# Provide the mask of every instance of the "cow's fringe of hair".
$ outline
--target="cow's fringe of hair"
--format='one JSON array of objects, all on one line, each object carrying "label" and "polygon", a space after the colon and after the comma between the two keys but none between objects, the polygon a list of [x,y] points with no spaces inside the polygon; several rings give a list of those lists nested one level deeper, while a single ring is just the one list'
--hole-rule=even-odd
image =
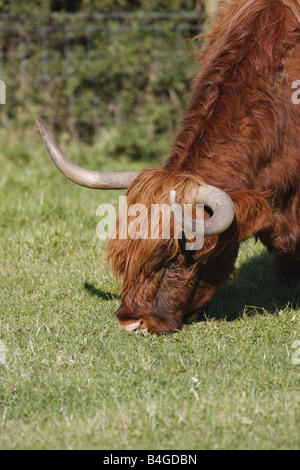
[{"label": "cow's fringe of hair", "polygon": [[[169,166],[180,168],[180,163],[185,161],[187,156],[196,151],[197,143],[203,136],[207,126],[211,123],[224,83],[233,77],[237,87],[245,85],[248,81],[255,80],[260,74],[271,75],[280,65],[287,50],[293,47],[299,38],[300,6],[299,0],[223,0],[204,46],[198,57],[200,71],[193,84],[191,101],[184,118],[182,128],[179,132],[175,142],[172,155],[169,160]],[[233,87],[233,93],[237,93]]]},{"label": "cow's fringe of hair", "polygon": [[[172,215],[170,221],[170,228],[171,238],[165,240],[160,237],[157,239],[140,239],[132,240],[128,235],[126,239],[120,239],[120,220],[127,215],[123,210],[118,219],[116,230],[114,234],[115,239],[110,239],[108,246],[108,257],[112,264],[114,274],[123,276],[123,289],[125,293],[127,289],[127,283],[141,273],[144,264],[151,259],[154,266],[156,258],[158,263],[167,262],[173,258],[179,253],[180,249],[181,240],[174,238],[174,220]],[[179,202],[184,201],[185,204],[192,203],[194,199],[196,191],[202,183],[198,178],[192,175],[181,172],[174,172],[171,174],[162,168],[155,168],[144,170],[130,187],[127,194],[127,206],[128,208],[142,201],[147,210],[145,214],[146,220],[139,219],[142,227],[148,226],[148,233],[150,234],[152,230],[161,235],[164,231],[164,227],[157,228],[151,226],[151,206],[154,204],[164,205],[169,206],[169,195],[172,190],[176,190]],[[127,228],[135,218],[133,216],[127,216]],[[143,195],[147,193],[147,200],[144,200]]]}]

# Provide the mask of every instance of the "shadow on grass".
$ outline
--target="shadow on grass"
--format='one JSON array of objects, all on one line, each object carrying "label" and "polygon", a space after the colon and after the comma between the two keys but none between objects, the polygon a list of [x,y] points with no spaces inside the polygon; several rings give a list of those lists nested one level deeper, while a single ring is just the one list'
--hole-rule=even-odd
[{"label": "shadow on grass", "polygon": [[[295,309],[300,306],[300,293],[299,284],[290,285],[285,283],[275,285],[272,279],[270,256],[266,251],[261,254],[256,255],[247,262],[243,263],[236,271],[232,279],[218,289],[210,305],[206,308],[204,313],[206,317],[218,320],[227,319],[225,320],[232,321],[242,316],[245,311],[249,315],[265,311],[272,315],[279,310],[287,307]],[[85,282],[84,287],[91,295],[107,301],[121,299],[120,295],[99,289],[92,284]],[[197,321],[203,321],[202,314]]]},{"label": "shadow on grass", "polygon": [[91,296],[96,296],[104,300],[112,300],[119,299],[120,297],[120,295],[114,294],[110,292],[106,292],[99,289],[94,286],[94,285],[87,282],[84,283],[84,288],[89,292]]},{"label": "shadow on grass", "polygon": [[299,283],[288,284],[283,282],[282,284],[274,284],[272,277],[271,264],[271,259],[269,253],[265,252],[258,256],[255,256],[236,270],[234,277],[220,288],[216,293],[211,303],[206,310],[206,315],[210,318],[214,318],[218,320],[225,319],[231,321],[238,318],[246,311],[248,314],[267,311],[268,313],[273,314],[277,311],[288,307],[294,309],[300,306],[300,294]]}]

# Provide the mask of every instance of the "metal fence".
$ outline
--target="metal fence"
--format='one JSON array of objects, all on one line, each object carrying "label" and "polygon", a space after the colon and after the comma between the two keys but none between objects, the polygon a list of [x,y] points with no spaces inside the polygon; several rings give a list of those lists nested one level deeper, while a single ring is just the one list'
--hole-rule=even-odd
[{"label": "metal fence", "polygon": [[[80,128],[93,129],[92,133],[96,134],[98,128],[120,118],[114,111],[119,106],[122,89],[117,87],[112,96],[97,96],[97,88],[101,82],[99,74],[88,69],[96,62],[100,63],[111,54],[111,43],[137,41],[142,38],[139,53],[143,56],[146,38],[148,38],[147,47],[152,49],[151,56],[163,63],[164,58],[172,54],[177,57],[190,55],[190,39],[201,33],[204,17],[202,11],[190,13],[144,13],[140,14],[128,13],[119,13],[88,15],[54,14],[48,19],[32,16],[18,15],[13,18],[6,15],[0,15],[0,79],[6,83],[7,97],[6,106],[0,106],[0,117],[4,127],[11,120],[16,118],[16,109],[11,109],[11,105],[28,114],[40,112],[47,107],[50,117],[51,126],[66,125],[76,138]],[[84,79],[86,73],[91,85],[91,96],[74,92],[74,77]],[[140,106],[144,98],[142,92],[135,95],[136,106]],[[57,96],[55,90],[59,87],[69,91]],[[125,112],[122,117],[126,121],[131,118]],[[55,50],[55,40],[58,45],[59,50]],[[76,40],[80,36],[80,48]],[[123,73],[121,65],[119,75]],[[82,69],[77,68],[82,62]],[[66,124],[66,108],[68,116]]]}]

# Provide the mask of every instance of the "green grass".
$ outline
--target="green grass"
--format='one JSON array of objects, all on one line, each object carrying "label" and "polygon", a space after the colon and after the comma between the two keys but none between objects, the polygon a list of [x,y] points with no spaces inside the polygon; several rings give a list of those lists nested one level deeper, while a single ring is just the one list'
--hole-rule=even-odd
[{"label": "green grass", "polygon": [[[294,287],[275,288],[272,284],[269,259],[265,249],[251,238],[241,245],[236,275],[219,290],[206,314],[208,319],[169,336],[127,334],[117,328],[117,321],[113,314],[119,304],[119,287],[107,268],[104,243],[96,238],[96,210],[99,203],[117,201],[117,192],[96,192],[78,187],[64,179],[52,165],[37,135],[29,142],[27,137],[13,140],[6,134],[1,136],[0,269],[0,339],[6,345],[6,364],[0,364],[0,449],[80,449],[296,449],[300,447],[300,366],[293,364],[293,342],[300,339],[299,291]],[[92,168],[133,169],[136,165],[127,161],[112,162],[102,156],[96,148],[72,147],[71,158]]]}]

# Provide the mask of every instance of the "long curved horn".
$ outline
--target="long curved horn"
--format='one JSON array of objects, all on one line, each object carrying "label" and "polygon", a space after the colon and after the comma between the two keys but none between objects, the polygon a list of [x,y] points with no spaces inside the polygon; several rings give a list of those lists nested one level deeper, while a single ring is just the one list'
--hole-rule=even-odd
[{"label": "long curved horn", "polygon": [[41,135],[48,152],[54,163],[61,172],[62,174],[75,183],[88,188],[99,189],[127,189],[139,173],[140,172],[100,172],[82,168],[70,161],[61,150],[50,132],[39,115],[36,120]]},{"label": "long curved horn", "polygon": [[[204,236],[210,236],[219,234],[225,231],[232,224],[235,214],[235,209],[232,201],[228,194],[218,188],[209,185],[207,186],[200,186],[195,204],[202,204],[213,211],[213,216],[204,221]],[[181,225],[184,223],[184,229],[188,232],[198,235],[203,235],[202,232],[197,231],[197,221],[186,215],[178,203],[176,191],[174,190],[170,192],[169,200],[175,220]]]}]

